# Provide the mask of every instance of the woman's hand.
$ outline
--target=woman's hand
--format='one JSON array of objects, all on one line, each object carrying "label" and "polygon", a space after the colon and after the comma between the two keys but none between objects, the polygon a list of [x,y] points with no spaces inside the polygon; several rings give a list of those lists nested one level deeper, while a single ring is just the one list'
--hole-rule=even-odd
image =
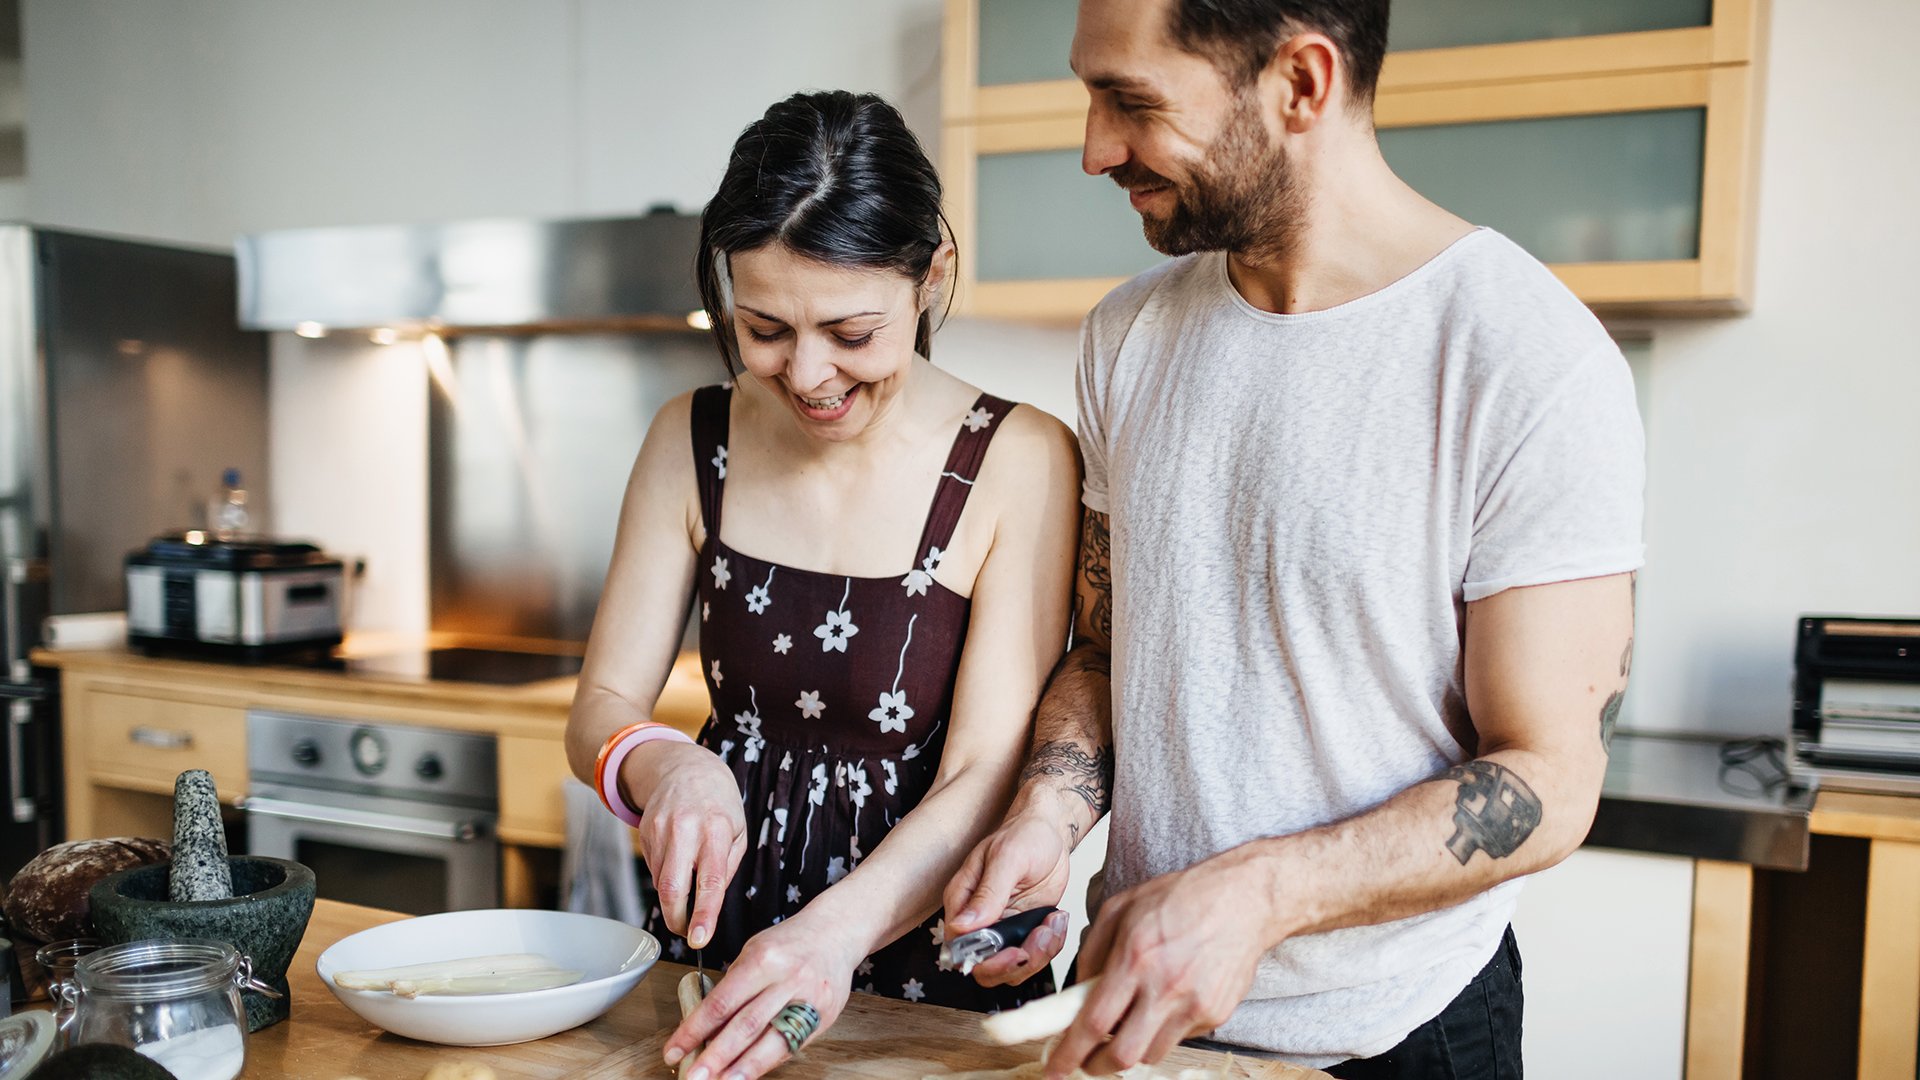
[{"label": "woman's hand", "polygon": [[671,1067],[696,1048],[703,1046],[688,1080],[755,1080],[790,1057],[785,1039],[768,1025],[787,1004],[803,1001],[817,1009],[821,1021],[816,1033],[828,1030],[844,1009],[857,964],[865,957],[865,944],[851,926],[831,927],[803,912],[750,938],[723,978],[669,1038],[665,1048],[665,1062]]},{"label": "woman's hand", "polygon": [[740,789],[727,767],[707,748],[685,743],[658,741],[637,748],[622,765],[621,784],[643,815],[638,831],[643,857],[652,876],[665,924],[695,948],[703,948],[712,938],[723,898],[748,845]]},{"label": "woman's hand", "polygon": [[[975,846],[944,891],[945,929],[949,939],[986,927],[1015,913],[1060,903],[1069,882],[1071,844],[1059,824],[1038,813],[1016,813]],[[1018,984],[1047,968],[1066,944],[1069,916],[1058,911],[1027,936],[1026,942],[1004,949],[973,967],[972,976],[982,986]]]}]

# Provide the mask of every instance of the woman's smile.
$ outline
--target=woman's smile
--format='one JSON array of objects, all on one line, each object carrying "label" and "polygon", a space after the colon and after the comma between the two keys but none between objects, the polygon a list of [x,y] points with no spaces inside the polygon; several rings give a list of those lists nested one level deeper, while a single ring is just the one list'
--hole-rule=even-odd
[{"label": "woman's smile", "polygon": [[845,417],[852,409],[863,384],[856,384],[844,391],[828,397],[812,398],[790,392],[790,396],[798,403],[800,411],[807,419],[822,422],[833,422]]}]

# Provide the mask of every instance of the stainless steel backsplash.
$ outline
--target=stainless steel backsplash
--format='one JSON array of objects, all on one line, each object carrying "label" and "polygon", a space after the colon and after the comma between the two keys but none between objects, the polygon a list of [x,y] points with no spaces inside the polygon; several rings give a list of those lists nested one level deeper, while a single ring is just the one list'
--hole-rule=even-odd
[{"label": "stainless steel backsplash", "polygon": [[626,481],[649,423],[662,404],[679,393],[726,378],[718,353],[704,333],[605,335],[459,336],[448,341],[443,357],[429,351],[430,606],[433,629],[583,641],[589,631],[607,570]]}]

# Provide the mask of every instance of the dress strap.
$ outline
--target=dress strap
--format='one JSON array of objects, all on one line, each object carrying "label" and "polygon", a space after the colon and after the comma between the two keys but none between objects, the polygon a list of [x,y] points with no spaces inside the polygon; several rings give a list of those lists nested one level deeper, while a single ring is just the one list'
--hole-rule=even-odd
[{"label": "dress strap", "polygon": [[916,551],[916,569],[933,570],[939,560],[932,553],[937,549],[943,552],[949,544],[966,504],[992,438],[1007,415],[1015,406],[1010,402],[983,392],[963,420],[937,487],[928,518]]},{"label": "dress strap", "polygon": [[694,393],[691,408],[690,427],[694,460],[698,479],[703,526],[710,539],[718,539],[728,450],[730,414],[731,383],[698,388]]}]

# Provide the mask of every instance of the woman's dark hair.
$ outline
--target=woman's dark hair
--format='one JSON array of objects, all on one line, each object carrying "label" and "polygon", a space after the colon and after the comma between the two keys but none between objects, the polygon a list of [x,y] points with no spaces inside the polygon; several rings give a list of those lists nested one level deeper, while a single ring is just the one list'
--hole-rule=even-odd
[{"label": "woman's dark hair", "polygon": [[[925,281],[936,251],[949,233],[941,207],[942,189],[935,168],[897,110],[877,95],[827,91],[796,94],[772,106],[737,138],[719,188],[702,213],[697,275],[702,300],[728,371],[735,373],[740,354],[721,281],[724,257],[777,242],[797,254],[836,267],[894,271],[917,283]],[[929,355],[933,321],[930,309],[920,315],[914,346],[923,357]]]}]

